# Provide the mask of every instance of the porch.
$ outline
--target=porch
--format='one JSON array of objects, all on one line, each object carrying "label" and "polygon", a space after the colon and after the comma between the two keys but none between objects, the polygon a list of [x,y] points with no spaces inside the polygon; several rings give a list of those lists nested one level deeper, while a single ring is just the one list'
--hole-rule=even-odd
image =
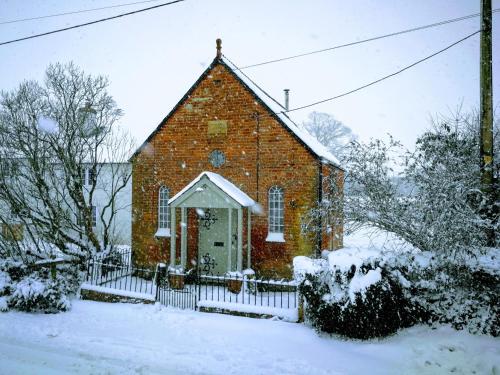
[{"label": "porch", "polygon": [[[198,232],[197,267],[200,273],[205,275],[231,273],[236,272],[241,274],[243,270],[243,248],[246,247],[246,268],[252,268],[251,259],[251,215],[256,206],[256,202],[232,183],[220,175],[210,172],[203,172],[183,189],[168,201],[171,226],[169,235],[171,239],[170,244],[170,268],[181,271],[186,270],[187,264],[188,222],[187,213],[189,209],[195,209],[198,216]],[[176,225],[178,212],[180,215],[180,257],[177,257]],[[246,215],[246,238],[244,238],[244,215]]]}]

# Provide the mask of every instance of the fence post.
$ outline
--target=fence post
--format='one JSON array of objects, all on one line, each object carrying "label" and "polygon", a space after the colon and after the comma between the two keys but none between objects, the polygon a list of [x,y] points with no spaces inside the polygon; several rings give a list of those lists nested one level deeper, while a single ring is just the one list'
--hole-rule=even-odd
[{"label": "fence post", "polygon": [[304,321],[304,299],[302,295],[298,289],[298,287],[297,286],[296,292],[298,295],[298,321],[299,323],[303,323]]},{"label": "fence post", "polygon": [[[201,299],[201,293],[202,293],[201,289],[202,278],[201,269],[197,269],[197,290],[198,288],[196,308],[198,307],[198,303]],[[206,289],[206,284],[205,287]]]},{"label": "fence post", "polygon": [[162,285],[163,280],[166,276],[167,270],[166,264],[162,263],[158,263],[156,269],[156,273],[155,277],[156,281],[156,287],[155,300],[159,302],[159,297],[160,285]]},{"label": "fence post", "polygon": [[[89,279],[91,263],[91,259],[93,258],[89,257],[87,261],[87,269],[86,280],[88,283]],[[91,275],[90,277],[90,281],[92,279]],[[93,271],[92,272],[93,274]]]}]

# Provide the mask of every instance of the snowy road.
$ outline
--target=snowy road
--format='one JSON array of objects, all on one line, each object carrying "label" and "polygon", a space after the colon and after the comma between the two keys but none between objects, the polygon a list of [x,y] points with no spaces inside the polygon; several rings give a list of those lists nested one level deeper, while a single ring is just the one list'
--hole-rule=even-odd
[{"label": "snowy road", "polygon": [[24,314],[16,312],[0,313],[0,374],[237,374],[268,375],[285,374],[439,374],[452,372],[456,374],[490,374],[500,370],[500,341],[489,337],[475,336],[445,328],[431,330],[425,327],[417,327],[385,340],[365,342],[344,340],[334,337],[321,337],[308,327],[297,324],[220,315],[178,311],[152,306],[75,301],[71,312],[54,315]]}]

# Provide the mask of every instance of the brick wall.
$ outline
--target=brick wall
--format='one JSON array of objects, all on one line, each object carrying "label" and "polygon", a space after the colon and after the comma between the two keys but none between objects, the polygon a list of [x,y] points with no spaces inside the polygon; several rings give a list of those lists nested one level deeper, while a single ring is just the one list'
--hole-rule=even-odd
[{"label": "brick wall", "polygon": [[[132,202],[133,206],[132,241],[135,262],[142,265],[169,260],[170,239],[155,240],[154,235],[157,229],[158,190],[161,185],[167,186],[173,196],[203,171],[212,171],[225,177],[263,206],[264,216],[252,215],[252,268],[266,276],[290,276],[292,257],[298,255],[312,255],[315,242],[300,235],[300,215],[317,201],[320,163],[298,140],[275,119],[266,110],[223,65],[216,64],[198,83],[190,94],[175,110],[133,160],[133,185]],[[269,243],[265,241],[267,234],[267,194],[272,185],[278,185],[284,188],[285,210],[285,243]],[[197,254],[197,217],[193,209],[188,211],[188,267]],[[226,156],[226,163],[219,168],[213,168],[208,159],[209,152],[216,149],[223,151]],[[209,121],[219,121],[227,126],[227,134],[208,135]],[[246,255],[244,255],[244,267],[246,267]],[[243,243],[247,244],[245,232]],[[180,241],[177,248],[180,252]]]}]

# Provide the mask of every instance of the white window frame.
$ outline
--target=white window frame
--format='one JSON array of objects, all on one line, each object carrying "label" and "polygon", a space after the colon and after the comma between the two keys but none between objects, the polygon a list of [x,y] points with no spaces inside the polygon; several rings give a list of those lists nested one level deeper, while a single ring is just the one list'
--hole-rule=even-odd
[{"label": "white window frame", "polygon": [[267,242],[285,242],[284,235],[284,189],[281,187],[276,185],[271,187],[268,191],[268,235],[266,239]]},{"label": "white window frame", "polygon": [[95,173],[92,168],[93,167],[88,167],[87,170],[87,174],[86,172],[87,178],[87,186],[92,186],[92,185],[96,179]]},{"label": "white window frame", "polygon": [[92,186],[93,182],[96,178],[95,174],[93,172],[92,167],[88,167],[86,166],[84,167],[83,168],[81,177],[82,184],[84,187],[88,187]]},{"label": "white window frame", "polygon": [[81,172],[83,172],[82,173],[80,177],[81,183],[84,188],[87,184],[87,168],[85,167],[84,166]]},{"label": "white window frame", "polygon": [[[168,201],[170,197],[170,190],[167,186],[161,185],[158,191],[158,228],[155,234],[156,237],[170,237],[170,206],[168,205]],[[164,195],[166,192],[166,196]]]},{"label": "white window frame", "polygon": [[97,226],[97,217],[98,213],[97,210],[97,206],[92,205],[90,206],[91,212],[91,218],[92,228],[96,228]]}]

